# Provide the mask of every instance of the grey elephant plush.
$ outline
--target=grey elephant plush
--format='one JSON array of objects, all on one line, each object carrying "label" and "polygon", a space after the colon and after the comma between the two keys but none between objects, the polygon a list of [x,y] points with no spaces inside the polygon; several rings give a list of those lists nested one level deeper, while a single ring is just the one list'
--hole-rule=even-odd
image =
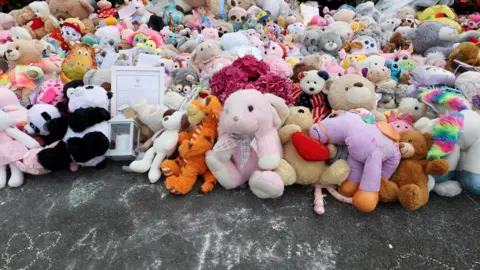
[{"label": "grey elephant plush", "polygon": [[413,48],[415,53],[425,56],[432,52],[441,52],[446,58],[453,50],[453,46],[458,38],[457,32],[455,28],[443,23],[435,22],[423,22],[418,28],[409,30],[405,34],[406,38],[412,41]]}]

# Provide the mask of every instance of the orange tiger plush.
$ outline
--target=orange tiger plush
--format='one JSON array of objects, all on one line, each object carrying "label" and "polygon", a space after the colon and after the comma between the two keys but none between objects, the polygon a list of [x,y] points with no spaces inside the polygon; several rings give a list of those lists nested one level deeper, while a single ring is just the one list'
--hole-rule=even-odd
[{"label": "orange tiger plush", "polygon": [[187,111],[191,125],[197,125],[196,129],[192,131],[187,131],[179,133],[179,157],[174,160],[166,160],[160,165],[163,172],[167,177],[165,185],[170,192],[177,194],[186,194],[191,191],[196,181],[198,175],[203,175],[204,181],[198,192],[202,193],[211,192],[216,184],[216,179],[209,170],[206,164],[205,159],[206,152],[213,148],[217,135],[218,121],[222,106],[217,97],[209,94],[203,101],[195,100],[188,106]]}]

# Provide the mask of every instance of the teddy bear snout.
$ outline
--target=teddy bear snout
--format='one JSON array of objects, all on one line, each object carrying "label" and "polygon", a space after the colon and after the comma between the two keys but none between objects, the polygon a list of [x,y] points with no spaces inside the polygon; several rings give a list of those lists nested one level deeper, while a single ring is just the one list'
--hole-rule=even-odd
[{"label": "teddy bear snout", "polygon": [[309,90],[312,92],[316,90],[312,87],[313,88],[309,88]]}]

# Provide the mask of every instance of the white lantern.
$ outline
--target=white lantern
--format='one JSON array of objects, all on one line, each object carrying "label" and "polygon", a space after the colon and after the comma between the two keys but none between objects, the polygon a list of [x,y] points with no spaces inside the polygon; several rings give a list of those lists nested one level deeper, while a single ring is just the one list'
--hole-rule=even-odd
[{"label": "white lantern", "polygon": [[133,119],[128,119],[122,114],[120,114],[115,117],[109,121],[110,129],[109,135],[110,143],[110,147],[105,156],[110,158],[114,160],[122,161],[127,160],[134,160],[136,156],[135,149],[140,146],[140,128]]}]

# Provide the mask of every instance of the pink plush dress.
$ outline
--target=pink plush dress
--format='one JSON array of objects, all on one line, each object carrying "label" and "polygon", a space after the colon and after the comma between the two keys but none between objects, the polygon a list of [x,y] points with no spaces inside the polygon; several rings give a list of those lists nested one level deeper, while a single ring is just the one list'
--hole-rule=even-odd
[{"label": "pink plush dress", "polygon": [[12,138],[7,135],[6,131],[0,131],[0,166],[4,166],[14,162],[23,158],[28,151],[28,150],[24,145]]}]

